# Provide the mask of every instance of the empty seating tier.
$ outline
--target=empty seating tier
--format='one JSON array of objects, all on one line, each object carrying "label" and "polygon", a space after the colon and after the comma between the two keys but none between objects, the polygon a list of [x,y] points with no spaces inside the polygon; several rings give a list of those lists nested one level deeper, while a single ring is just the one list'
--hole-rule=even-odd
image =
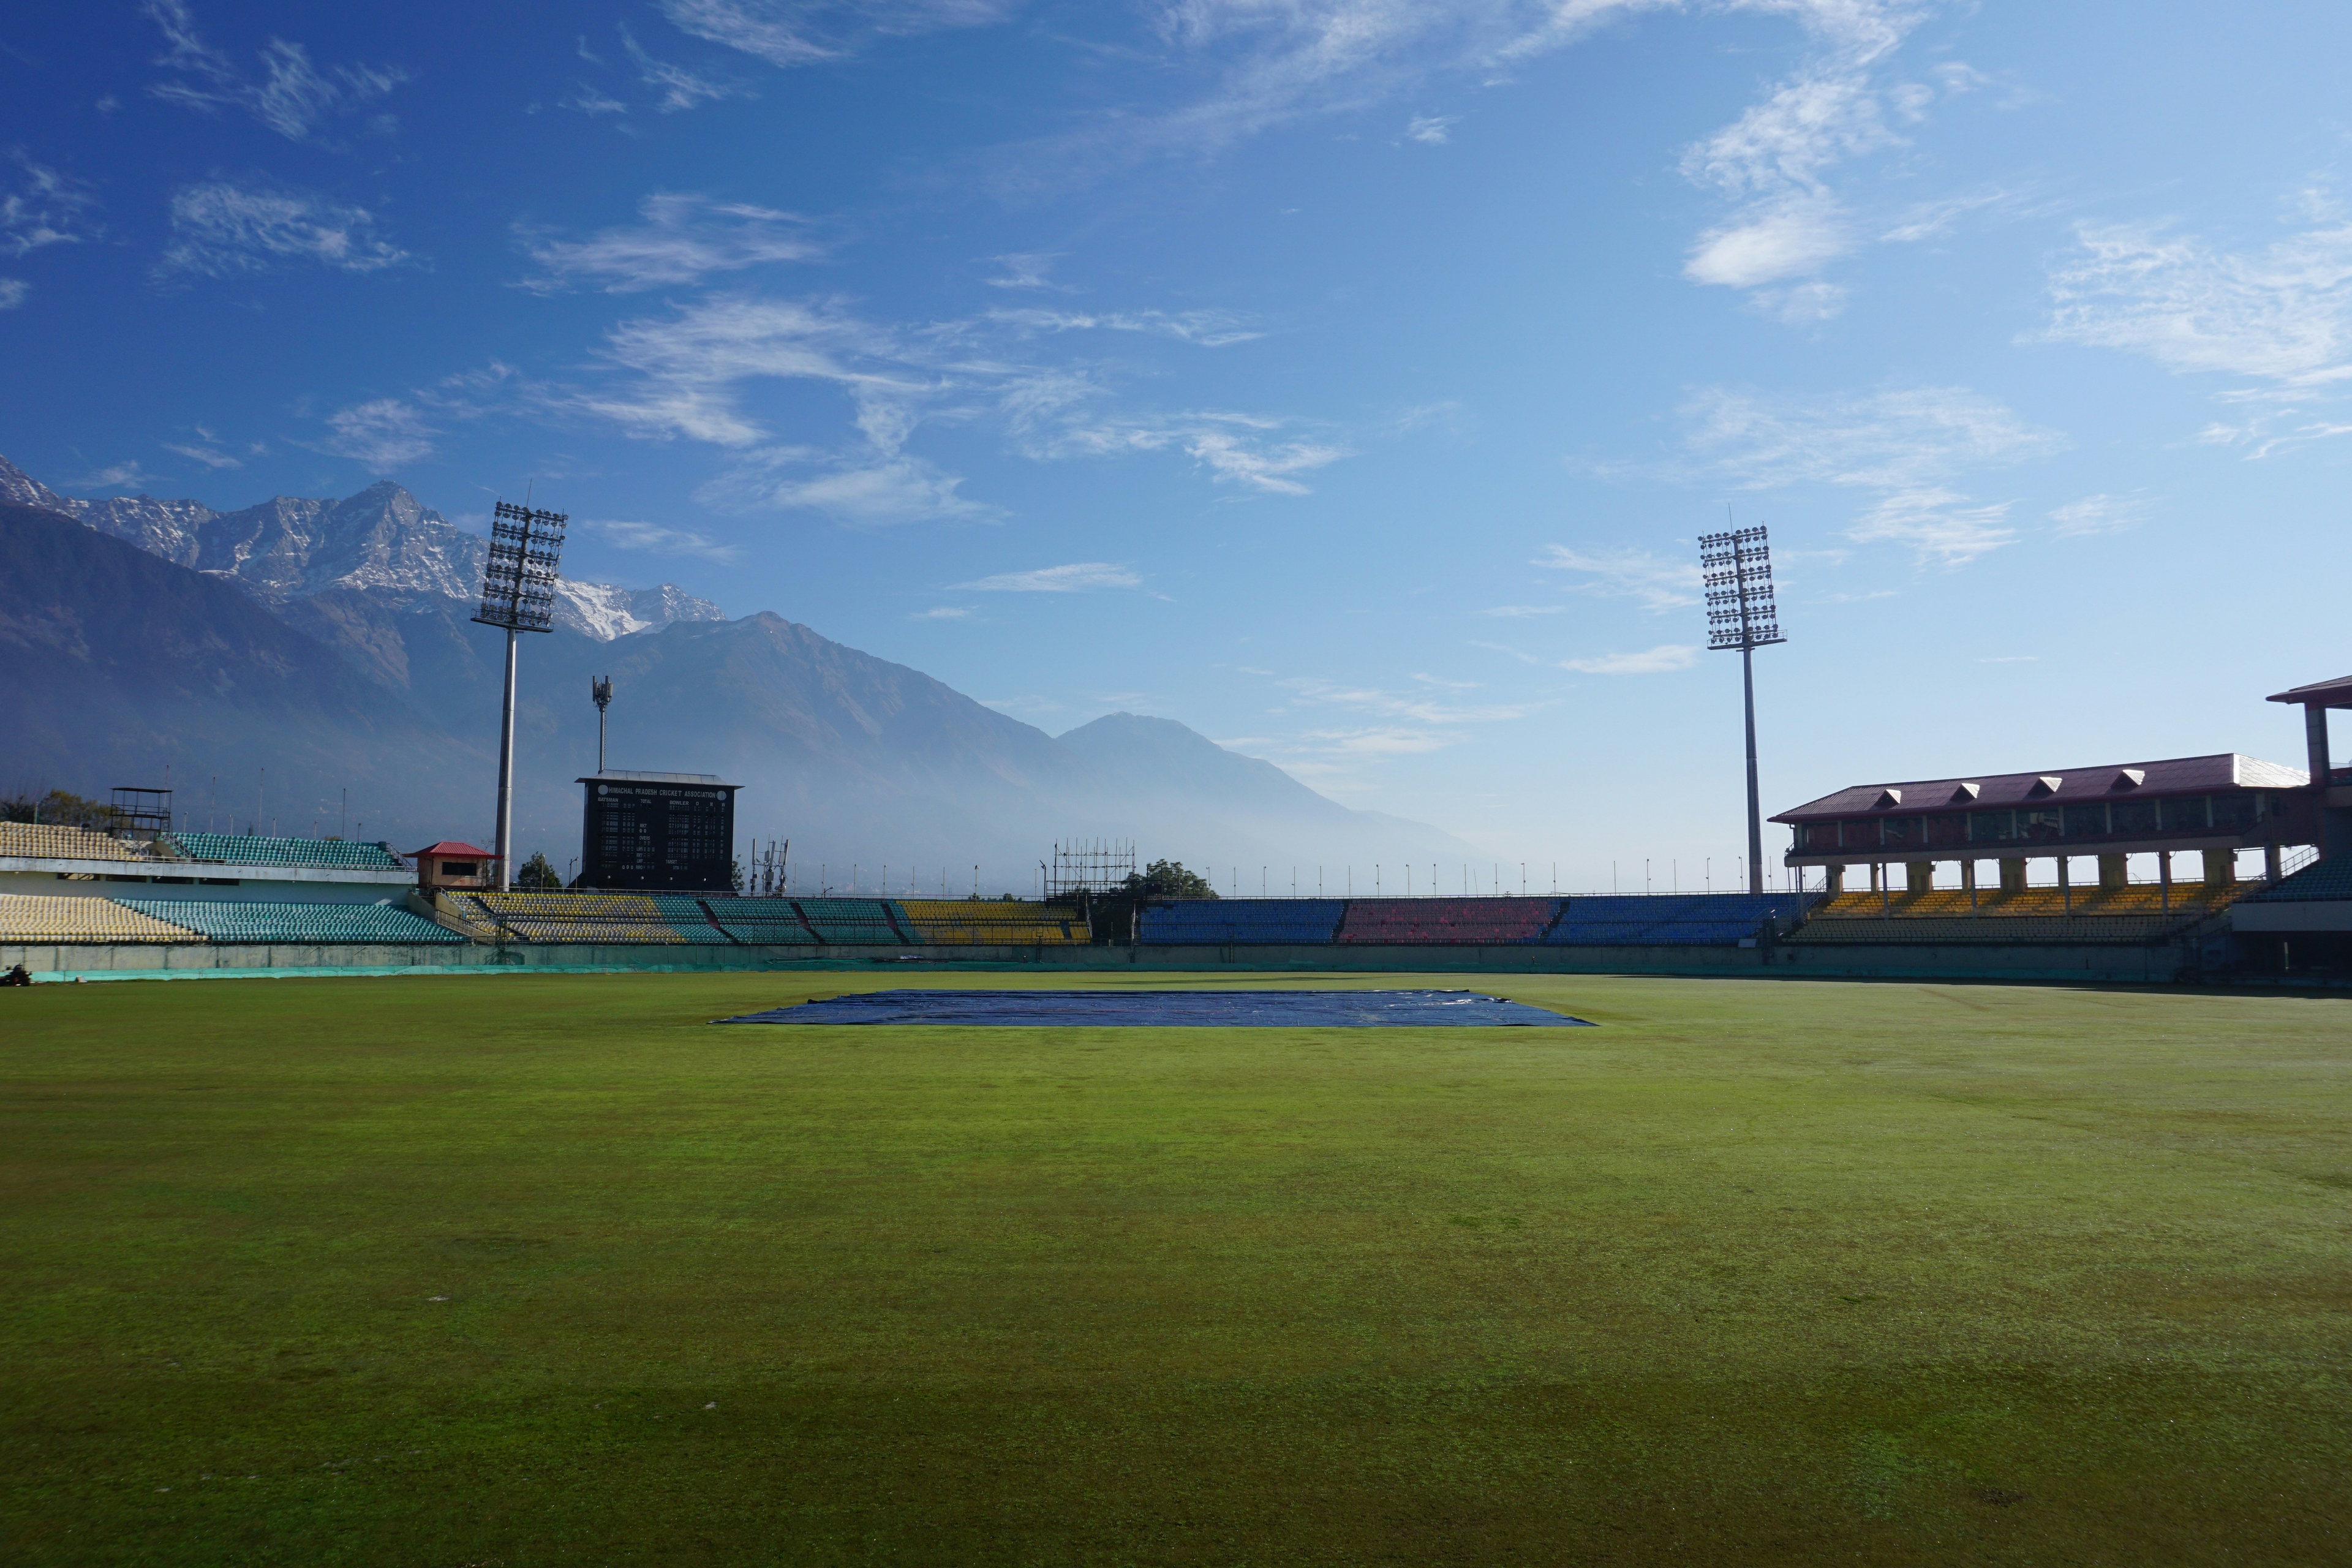
[{"label": "empty seating tier", "polygon": [[1802,910],[1810,896],[1793,893],[1727,894],[1675,895],[1590,895],[1567,898],[1557,921],[1540,940],[1547,945],[1591,946],[1733,946],[1759,937],[1769,922],[1792,918]]},{"label": "empty seating tier", "polygon": [[[513,939],[530,942],[678,944],[706,940],[702,934],[684,934],[665,915],[652,895],[612,893],[487,891],[456,893],[451,900],[466,915]],[[698,911],[693,926],[723,942],[725,934],[715,931]]]},{"label": "empty seating tier", "polygon": [[463,938],[399,906],[373,904],[141,900],[116,900],[147,918],[183,926],[215,942],[332,943],[447,943],[462,942]]},{"label": "empty seating tier", "polygon": [[1477,944],[1522,944],[1537,942],[1550,926],[1561,901],[1555,898],[1349,900],[1335,940],[1341,943]]},{"label": "empty seating tier", "polygon": [[1202,899],[1149,904],[1141,911],[1139,924],[1139,939],[1145,944],[1218,945],[1330,944],[1348,905],[1346,900]]},{"label": "empty seating tier", "polygon": [[794,900],[814,933],[824,943],[852,945],[904,945],[906,940],[893,922],[887,900],[848,899],[803,899]]},{"label": "empty seating tier", "polygon": [[1979,888],[1972,898],[1967,889],[1843,892],[1818,905],[1805,926],[1789,939],[1799,943],[2155,942],[2187,930],[2261,885],[2251,883],[2209,884],[2189,880],[2169,888],[2142,884],[2105,889],[2094,885],[2067,890],[2040,887],[2008,892]]},{"label": "empty seating tier", "polygon": [[1090,927],[1073,906],[1003,900],[909,900],[892,901],[898,925],[911,942],[930,944],[1034,945],[1084,944],[1090,941]]},{"label": "empty seating tier", "polygon": [[202,941],[201,935],[187,927],[105,898],[0,895],[0,943],[98,943]]},{"label": "empty seating tier", "polygon": [[126,861],[142,861],[151,858],[145,846],[117,839],[106,834],[55,824],[0,823],[0,857]]},{"label": "empty seating tier", "polygon": [[2332,858],[2320,861],[2247,896],[2246,901],[2260,903],[2352,900],[2352,855],[2339,855]]},{"label": "empty seating tier", "polygon": [[709,896],[698,900],[719,928],[737,942],[751,945],[813,945],[818,941],[801,918],[793,902],[786,899]]},{"label": "empty seating tier", "polygon": [[184,856],[195,861],[255,866],[279,866],[346,869],[404,870],[402,859],[385,843],[184,832],[167,836]]}]

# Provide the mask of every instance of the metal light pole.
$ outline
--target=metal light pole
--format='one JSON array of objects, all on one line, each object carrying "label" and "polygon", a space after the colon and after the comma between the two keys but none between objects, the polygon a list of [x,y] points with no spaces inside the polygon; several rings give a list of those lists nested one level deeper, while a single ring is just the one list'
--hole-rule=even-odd
[{"label": "metal light pole", "polygon": [[472,620],[504,629],[507,634],[501,723],[496,840],[498,890],[509,890],[511,875],[511,802],[518,633],[551,631],[557,567],[568,516],[499,501],[496,505],[479,613]]},{"label": "metal light pole", "polygon": [[1760,807],[1751,653],[1758,647],[1786,642],[1777,625],[1767,531],[1761,525],[1700,537],[1701,562],[1705,575],[1711,649],[1737,649],[1742,653],[1748,813],[1748,870],[1750,894],[1764,892]]},{"label": "metal light pole", "polygon": [[599,734],[598,773],[602,774],[605,769],[605,730],[606,710],[613,697],[613,683],[609,677],[592,678],[592,698],[599,712]]}]

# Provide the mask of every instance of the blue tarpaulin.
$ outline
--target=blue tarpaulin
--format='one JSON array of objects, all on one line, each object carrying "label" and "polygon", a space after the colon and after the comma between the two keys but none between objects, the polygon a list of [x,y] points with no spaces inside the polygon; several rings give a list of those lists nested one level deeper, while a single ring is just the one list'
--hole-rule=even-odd
[{"label": "blue tarpaulin", "polygon": [[922,1024],[992,1026],[1277,1026],[1307,1027],[1422,1026],[1591,1026],[1588,1022],[1551,1011],[1467,991],[1413,990],[1093,991],[897,989],[852,994],[719,1020],[722,1023],[820,1025]]}]

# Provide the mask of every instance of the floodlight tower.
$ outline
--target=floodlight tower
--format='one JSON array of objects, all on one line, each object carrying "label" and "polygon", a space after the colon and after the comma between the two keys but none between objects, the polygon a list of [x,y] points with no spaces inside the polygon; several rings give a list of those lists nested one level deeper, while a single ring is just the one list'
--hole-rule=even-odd
[{"label": "floodlight tower", "polygon": [[599,757],[597,773],[604,773],[605,766],[605,729],[606,710],[613,696],[613,683],[609,677],[592,678],[592,698],[599,712]]},{"label": "floodlight tower", "polygon": [[568,515],[498,501],[477,623],[503,628],[507,635],[500,742],[496,850],[498,890],[509,889],[511,871],[511,798],[518,633],[551,631],[558,563]]},{"label": "floodlight tower", "polygon": [[1767,531],[1760,526],[1701,536],[1701,562],[1705,575],[1711,649],[1738,649],[1742,655],[1746,732],[1748,880],[1751,895],[1765,891],[1751,653],[1758,647],[1785,642],[1777,625]]}]

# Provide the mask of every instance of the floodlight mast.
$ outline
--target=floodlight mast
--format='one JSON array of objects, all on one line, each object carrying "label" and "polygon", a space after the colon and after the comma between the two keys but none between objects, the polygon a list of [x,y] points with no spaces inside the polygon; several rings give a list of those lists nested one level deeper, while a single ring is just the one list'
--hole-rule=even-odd
[{"label": "floodlight mast", "polygon": [[551,631],[557,568],[568,515],[500,501],[496,504],[480,605],[475,622],[503,628],[507,634],[501,724],[496,842],[498,889],[509,890],[511,880],[511,798],[518,633]]},{"label": "floodlight mast", "polygon": [[605,721],[606,710],[613,696],[613,683],[609,677],[592,678],[592,698],[599,712],[599,734],[598,773],[604,773],[605,767]]},{"label": "floodlight mast", "polygon": [[1764,891],[1761,825],[1751,653],[1759,647],[1785,642],[1777,624],[1767,530],[1760,526],[1702,536],[1699,542],[1708,609],[1710,648],[1741,651],[1745,715],[1749,892],[1759,895]]}]

